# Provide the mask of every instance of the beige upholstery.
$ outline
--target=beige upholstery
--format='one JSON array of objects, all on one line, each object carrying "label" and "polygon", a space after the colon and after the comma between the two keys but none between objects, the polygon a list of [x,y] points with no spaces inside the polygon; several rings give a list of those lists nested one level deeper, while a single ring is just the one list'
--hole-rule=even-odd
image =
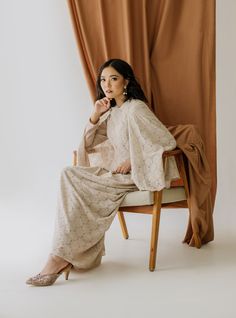
[{"label": "beige upholstery", "polygon": [[[121,204],[121,207],[135,206],[152,205],[154,202],[154,192],[146,191],[135,191],[127,194]],[[180,201],[186,200],[186,196],[184,187],[173,187],[175,188],[164,189],[162,195],[162,204],[167,203],[179,202]]]}]

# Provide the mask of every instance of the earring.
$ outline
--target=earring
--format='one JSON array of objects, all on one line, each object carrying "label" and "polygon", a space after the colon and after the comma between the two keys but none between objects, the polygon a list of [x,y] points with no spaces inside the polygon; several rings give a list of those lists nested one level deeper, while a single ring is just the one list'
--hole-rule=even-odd
[{"label": "earring", "polygon": [[127,95],[127,87],[125,85],[124,88],[123,95]]}]

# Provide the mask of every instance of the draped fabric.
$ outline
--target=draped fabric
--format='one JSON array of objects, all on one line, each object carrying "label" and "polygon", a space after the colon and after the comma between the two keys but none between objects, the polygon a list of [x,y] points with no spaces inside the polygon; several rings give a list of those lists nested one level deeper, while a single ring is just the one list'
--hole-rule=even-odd
[{"label": "draped fabric", "polygon": [[185,237],[183,241],[191,246],[195,246],[199,248],[204,244],[214,239],[214,231],[212,214],[213,210],[210,191],[211,187],[211,177],[209,165],[205,153],[204,144],[197,128],[193,125],[177,125],[168,127],[169,130],[175,138],[177,143],[177,147],[183,151],[186,159],[186,168],[188,172],[190,195],[189,201],[190,207],[190,214],[189,221]]},{"label": "draped fabric", "polygon": [[149,106],[163,123],[167,125],[193,124],[197,127],[205,146],[205,154],[210,165],[211,179],[211,200],[214,207],[216,188],[216,124],[215,93],[215,0],[120,0],[67,0],[70,11],[80,55],[92,98],[95,99],[95,82],[98,69],[103,62],[111,58],[120,58],[127,61],[132,66],[139,81],[144,90],[149,102]]}]

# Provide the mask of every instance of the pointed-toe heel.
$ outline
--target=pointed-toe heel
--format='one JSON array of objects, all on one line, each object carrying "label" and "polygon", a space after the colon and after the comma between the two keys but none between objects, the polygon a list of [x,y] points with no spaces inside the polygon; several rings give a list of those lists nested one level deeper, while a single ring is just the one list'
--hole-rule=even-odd
[{"label": "pointed-toe heel", "polygon": [[43,275],[39,274],[33,277],[29,278],[26,282],[26,284],[37,286],[49,286],[55,283],[55,282],[60,275],[64,272],[65,276],[65,280],[68,280],[70,272],[73,266],[73,265],[69,263],[67,266],[62,269],[57,273],[53,274],[47,274]]}]

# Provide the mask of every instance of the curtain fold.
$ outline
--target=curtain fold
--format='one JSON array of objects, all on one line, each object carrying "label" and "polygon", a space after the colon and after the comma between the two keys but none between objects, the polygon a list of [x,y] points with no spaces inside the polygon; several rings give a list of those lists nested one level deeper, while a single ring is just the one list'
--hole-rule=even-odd
[{"label": "curtain fold", "polygon": [[112,58],[120,58],[125,60],[132,66],[139,81],[144,90],[149,102],[149,106],[163,123],[167,125],[194,124],[197,128],[204,142],[206,156],[210,165],[212,183],[211,188],[211,200],[214,207],[216,188],[216,118],[215,95],[215,0],[102,0],[67,0],[70,11],[82,63],[92,98],[95,99],[95,84],[96,76],[99,66],[106,60]]}]

